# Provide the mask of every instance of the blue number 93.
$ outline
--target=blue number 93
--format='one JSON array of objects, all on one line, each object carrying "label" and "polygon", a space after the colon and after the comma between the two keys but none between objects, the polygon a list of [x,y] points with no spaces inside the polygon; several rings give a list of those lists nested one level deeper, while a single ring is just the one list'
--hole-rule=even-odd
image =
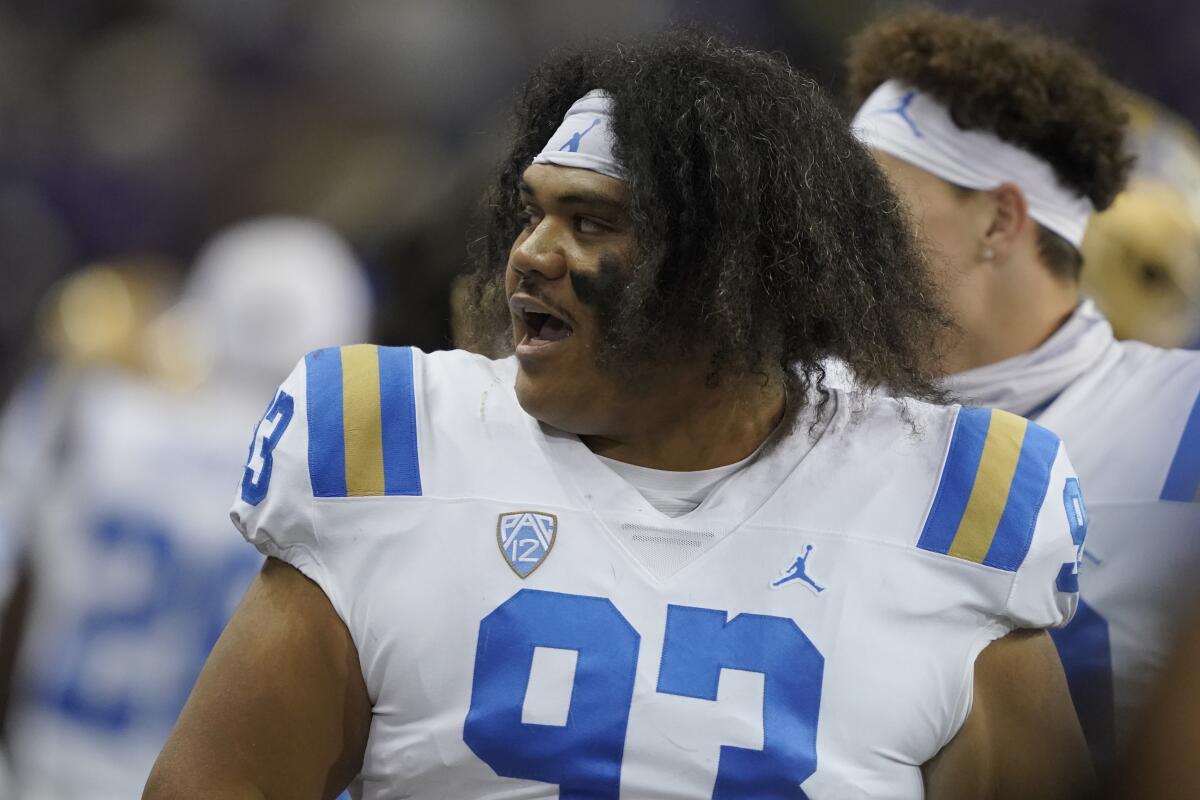
[{"label": "blue number 93", "polygon": [[[501,776],[558,784],[562,800],[619,798],[621,768],[641,637],[609,599],[523,589],[492,612],[480,624],[470,708],[464,726],[464,739],[475,754]],[[759,750],[723,745],[720,753],[713,798],[806,798],[800,786],[816,769],[816,734],[824,665],[823,656],[791,619],[743,613],[728,621],[724,611],[670,605],[656,692],[716,701],[722,668],[763,673],[763,748]],[[522,723],[522,710],[537,647],[572,650],[577,653],[575,677],[565,726]]]}]

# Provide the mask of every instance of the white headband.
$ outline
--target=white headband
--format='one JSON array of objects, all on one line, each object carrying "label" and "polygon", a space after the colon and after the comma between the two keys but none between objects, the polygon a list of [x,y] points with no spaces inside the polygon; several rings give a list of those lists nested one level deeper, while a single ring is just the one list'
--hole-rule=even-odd
[{"label": "white headband", "polygon": [[879,86],[859,109],[852,123],[853,132],[862,143],[907,162],[951,183],[970,189],[991,190],[1007,182],[1015,183],[1024,193],[1031,217],[1078,248],[1081,244],[1089,216],[1095,210],[1088,199],[1062,186],[1050,164],[986,131],[960,129],[945,108],[928,94],[890,79]]},{"label": "white headband", "polygon": [[625,180],[627,175],[612,155],[613,138],[610,128],[612,98],[603,90],[592,90],[573,103],[566,113],[562,123],[532,163],[588,169],[619,180]]}]

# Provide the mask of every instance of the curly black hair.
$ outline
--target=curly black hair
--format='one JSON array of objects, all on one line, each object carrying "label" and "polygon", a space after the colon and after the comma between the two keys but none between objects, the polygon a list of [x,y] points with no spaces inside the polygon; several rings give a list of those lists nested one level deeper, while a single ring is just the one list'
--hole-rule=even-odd
[{"label": "curly black hair", "polygon": [[[1089,198],[1098,211],[1106,209],[1125,185],[1134,159],[1123,148],[1128,120],[1118,89],[1090,60],[1064,42],[1050,39],[1024,27],[940,11],[929,7],[912,7],[875,21],[850,40],[847,61],[847,91],[856,108],[882,83],[892,78],[929,93],[945,106],[960,128],[985,130],[1047,161],[1065,186]],[[1042,227],[1038,237],[1043,256],[1053,271],[1077,278],[1082,262],[1074,246]]]},{"label": "curly black hair", "polygon": [[710,384],[729,376],[780,375],[794,401],[824,386],[826,360],[843,359],[864,387],[885,385],[898,394],[940,400],[930,374],[931,352],[948,323],[900,204],[872,157],[851,135],[843,117],[810,80],[795,72],[781,59],[689,31],[674,31],[636,42],[563,53],[545,62],[527,82],[516,105],[514,141],[486,198],[483,235],[475,243],[475,268],[467,278],[471,329],[464,345],[496,355],[512,351],[503,280],[509,250],[521,227],[518,180],[559,124],[571,103],[594,88],[611,94],[614,153],[628,175],[629,207],[637,250],[630,278],[613,313],[603,320],[606,352],[600,361],[625,370],[691,357],[711,358]]}]

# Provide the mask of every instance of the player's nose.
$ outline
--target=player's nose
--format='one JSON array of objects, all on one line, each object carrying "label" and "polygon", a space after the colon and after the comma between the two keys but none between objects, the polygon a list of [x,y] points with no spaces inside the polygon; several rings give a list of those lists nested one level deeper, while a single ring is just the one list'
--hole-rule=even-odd
[{"label": "player's nose", "polygon": [[530,273],[536,273],[548,280],[553,280],[563,277],[567,270],[567,260],[562,243],[562,238],[555,223],[548,219],[544,219],[511,251],[509,265],[514,271],[523,276]]}]

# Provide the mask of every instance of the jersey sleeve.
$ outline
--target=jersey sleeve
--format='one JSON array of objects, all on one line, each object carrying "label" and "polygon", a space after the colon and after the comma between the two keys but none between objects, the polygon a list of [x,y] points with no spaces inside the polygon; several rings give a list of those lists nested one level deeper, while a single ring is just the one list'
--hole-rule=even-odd
[{"label": "jersey sleeve", "polygon": [[345,574],[347,537],[328,522],[329,508],[320,513],[320,504],[341,506],[355,498],[422,494],[417,439],[417,420],[413,349],[360,344],[313,351],[302,360],[279,389],[255,429],[230,518],[243,535],[264,554],[288,562],[319,585],[344,620],[349,612],[338,584],[354,581]]},{"label": "jersey sleeve", "polygon": [[319,584],[329,594],[328,579],[320,559],[313,513],[313,496],[309,475],[309,432],[308,407],[310,390],[308,377],[311,354],[298,364],[270,400],[263,417],[255,424],[247,457],[238,485],[230,517],[241,534],[263,554],[285,561]]},{"label": "jersey sleeve", "polygon": [[1058,435],[1024,418],[997,409],[961,408],[956,416],[939,485],[918,542],[918,547],[978,565],[1010,576],[1002,605],[991,610],[1006,627],[1046,628],[1065,624],[1075,612],[1078,588],[1078,559],[1087,527],[1079,485]]},{"label": "jersey sleeve", "polygon": [[[1078,604],[1080,577],[1080,562],[1087,531],[1087,516],[1081,487],[1062,443],[1059,442],[1049,472],[1049,479],[1036,517],[1028,553],[1017,570],[1005,610],[1005,616],[1015,627],[1034,628],[1060,627],[1071,621]],[[1043,429],[1045,437],[1054,436]]]}]

